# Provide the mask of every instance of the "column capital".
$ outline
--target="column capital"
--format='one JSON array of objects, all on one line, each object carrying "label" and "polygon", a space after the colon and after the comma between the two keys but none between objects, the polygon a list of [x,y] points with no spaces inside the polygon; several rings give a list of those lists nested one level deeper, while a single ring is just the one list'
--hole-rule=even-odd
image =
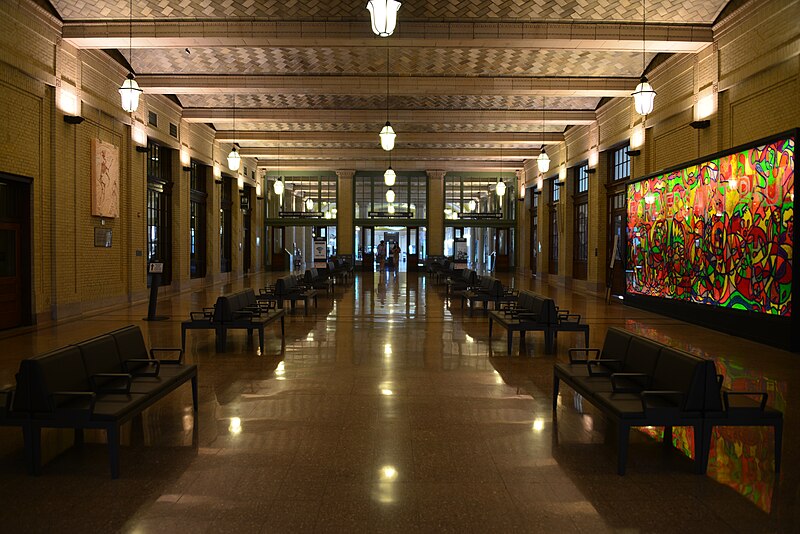
[{"label": "column capital", "polygon": [[426,171],[428,178],[435,179],[443,179],[445,176],[447,171],[441,170],[426,170]]},{"label": "column capital", "polygon": [[352,179],[356,171],[354,170],[336,170],[335,172],[338,178],[341,179]]}]

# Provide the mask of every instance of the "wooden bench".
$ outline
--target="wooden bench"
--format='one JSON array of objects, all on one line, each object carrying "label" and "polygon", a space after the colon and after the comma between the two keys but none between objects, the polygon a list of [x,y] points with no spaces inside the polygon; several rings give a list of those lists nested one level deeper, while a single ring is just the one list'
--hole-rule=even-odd
[{"label": "wooden bench", "polygon": [[259,333],[259,344],[262,354],[264,353],[264,328],[279,318],[281,323],[281,339],[285,339],[285,310],[272,308],[271,303],[258,301],[253,290],[249,288],[239,292],[218,297],[213,308],[206,308],[200,312],[190,312],[190,319],[181,323],[181,348],[185,350],[186,331],[194,329],[214,329],[216,337],[216,351],[225,353],[227,341],[227,331],[231,329],[246,329],[250,340],[255,329]]},{"label": "wooden bench", "polygon": [[461,296],[461,304],[462,310],[466,302],[469,306],[471,316],[473,315],[473,311],[477,302],[483,303],[483,310],[488,311],[488,302],[494,302],[496,308],[504,292],[504,288],[500,280],[487,276],[479,278],[477,286],[473,286],[456,293]]},{"label": "wooden bench", "polygon": [[[112,479],[119,477],[120,427],[186,382],[191,380],[195,436],[198,428],[198,405],[197,366],[183,364],[183,351],[179,349],[152,349],[148,352],[139,326],[129,326],[74,345],[68,346],[21,362],[15,388],[6,392],[5,414],[0,419],[0,424],[22,426],[26,460],[30,474],[39,474],[41,467],[41,428],[75,428],[75,444],[83,443],[83,429],[101,429],[106,431]],[[170,359],[154,359],[156,353],[172,353],[178,357]]]},{"label": "wooden bench", "polygon": [[327,271],[322,273],[316,268],[306,269],[304,276],[304,282],[306,286],[316,290],[325,290],[327,295],[333,293],[334,283],[334,279],[330,276],[328,276]]},{"label": "wooden bench", "polygon": [[[701,359],[676,349],[616,328],[609,328],[602,348],[573,349],[569,351],[570,363],[559,363],[554,366],[553,399],[554,422],[557,418],[557,402],[560,382],[564,382],[616,424],[618,436],[618,474],[625,474],[630,427],[664,426],[664,444],[671,445],[673,426],[692,426],[695,432],[694,447],[695,469],[699,474],[706,471],[713,426],[772,426],[775,431],[775,470],[779,472],[781,455],[783,414],[766,406],[767,394],[759,392],[724,392],[713,361]],[[757,402],[752,396],[761,397]]]},{"label": "wooden bench", "polygon": [[275,284],[275,297],[277,301],[277,307],[282,310],[284,301],[288,300],[292,309],[296,308],[296,301],[304,301],[304,313],[308,316],[309,304],[312,300],[316,309],[317,305],[317,300],[318,290],[307,287],[296,275],[288,275],[277,280]]},{"label": "wooden bench", "polygon": [[450,294],[459,291],[465,290],[470,287],[474,286],[477,278],[477,273],[473,270],[465,268],[457,271],[458,274],[451,277],[446,280],[446,298],[449,298]]}]

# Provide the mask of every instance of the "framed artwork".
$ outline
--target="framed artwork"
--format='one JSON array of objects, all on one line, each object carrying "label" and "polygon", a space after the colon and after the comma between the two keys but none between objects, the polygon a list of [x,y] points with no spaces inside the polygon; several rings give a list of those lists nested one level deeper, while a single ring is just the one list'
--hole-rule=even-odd
[{"label": "framed artwork", "polygon": [[116,146],[98,139],[92,139],[92,180],[91,189],[92,193],[91,214],[98,217],[115,218],[119,217],[119,151]]},{"label": "framed artwork", "polygon": [[110,248],[112,245],[112,230],[108,228],[96,227],[94,230],[94,247]]}]

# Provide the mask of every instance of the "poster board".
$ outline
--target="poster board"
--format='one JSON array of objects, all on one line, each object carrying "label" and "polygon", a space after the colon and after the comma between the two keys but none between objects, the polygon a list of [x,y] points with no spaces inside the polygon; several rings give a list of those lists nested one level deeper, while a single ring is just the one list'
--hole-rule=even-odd
[{"label": "poster board", "polygon": [[466,238],[455,238],[454,241],[454,262],[466,264],[468,260],[467,247],[467,242]]},{"label": "poster board", "polygon": [[325,238],[315,238],[313,245],[313,255],[314,267],[318,268],[322,268],[326,267],[327,263],[327,244]]}]

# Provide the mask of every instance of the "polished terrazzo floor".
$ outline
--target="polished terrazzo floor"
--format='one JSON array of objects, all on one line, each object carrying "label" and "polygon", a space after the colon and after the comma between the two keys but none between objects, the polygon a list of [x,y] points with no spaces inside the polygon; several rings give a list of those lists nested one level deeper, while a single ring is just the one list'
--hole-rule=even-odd
[{"label": "polished terrazzo floor", "polygon": [[[690,460],[678,449],[687,448],[692,435],[676,431],[676,446],[667,451],[651,437],[658,429],[633,432],[627,476],[616,476],[615,448],[603,417],[564,386],[559,403],[558,429],[553,424],[551,401],[553,361],[566,359],[566,348],[582,344],[579,334],[561,334],[556,357],[545,355],[541,333],[530,333],[525,347],[516,342],[508,358],[503,331],[488,339],[488,320],[479,313],[470,318],[424,275],[359,275],[305,317],[300,309],[287,317],[286,342],[282,347],[276,327],[270,330],[264,355],[239,332],[229,335],[227,354],[215,354],[213,333],[189,332],[186,359],[199,365],[200,395],[199,421],[194,421],[188,384],[144,413],[142,424],[125,427],[120,480],[110,480],[102,434],[89,435],[84,448],[71,447],[71,431],[49,431],[44,435],[45,463],[41,477],[25,475],[19,428],[0,428],[0,528],[6,532],[605,532],[759,532],[800,530],[797,410],[798,356],[660,316],[525,279],[502,277],[506,282],[548,294],[590,323],[592,346],[601,343],[607,326],[620,325],[715,360],[736,388],[770,389],[772,402],[785,411],[784,468],[777,481],[773,470],[772,433],[761,429],[724,429],[717,434],[707,476],[694,476]],[[272,273],[162,301],[159,309],[170,321],[145,323],[146,307],[139,305],[0,339],[0,384],[11,384],[20,359],[131,323],[141,325],[152,346],[179,346],[181,320],[225,292],[245,286],[257,288],[278,276]],[[193,447],[193,425],[200,428]]]}]

